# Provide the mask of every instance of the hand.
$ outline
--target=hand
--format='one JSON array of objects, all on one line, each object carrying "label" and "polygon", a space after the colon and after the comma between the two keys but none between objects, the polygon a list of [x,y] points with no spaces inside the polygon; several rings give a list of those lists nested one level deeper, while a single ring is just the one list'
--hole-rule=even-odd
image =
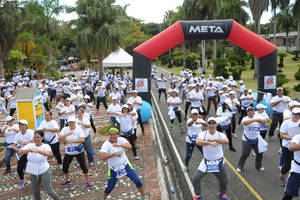
[{"label": "hand", "polygon": [[72,140],[67,140],[66,139],[65,144],[72,144]]},{"label": "hand", "polygon": [[44,131],[42,132],[45,132],[49,130],[46,128],[41,129]]},{"label": "hand", "polygon": [[30,149],[29,151],[32,153],[39,153],[39,150],[37,149]]},{"label": "hand", "polygon": [[217,147],[218,143],[214,141],[215,142],[210,142],[210,145],[216,147]]},{"label": "hand", "polygon": [[116,155],[114,156],[121,157],[121,153],[119,152],[117,152],[113,154]]},{"label": "hand", "polygon": [[206,140],[209,142],[215,142],[215,140],[211,139]]},{"label": "hand", "polygon": [[127,114],[126,113],[122,113],[122,116],[125,117],[126,117]]},{"label": "hand", "polygon": [[24,144],[24,142],[20,140],[18,140],[18,143],[23,146]]},{"label": "hand", "polygon": [[71,131],[67,134],[68,136],[73,134],[73,132]]},{"label": "hand", "polygon": [[116,143],[111,144],[114,146],[112,147],[120,147],[120,144]]}]

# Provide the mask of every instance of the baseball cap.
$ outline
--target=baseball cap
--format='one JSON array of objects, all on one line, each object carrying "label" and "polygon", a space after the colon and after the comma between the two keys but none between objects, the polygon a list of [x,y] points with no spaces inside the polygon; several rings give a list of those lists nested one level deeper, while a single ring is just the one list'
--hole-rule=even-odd
[{"label": "baseball cap", "polygon": [[240,80],[239,83],[244,83],[244,81],[242,80]]},{"label": "baseball cap", "polygon": [[27,120],[20,120],[19,123],[23,124],[28,125],[28,124]]},{"label": "baseball cap", "polygon": [[300,105],[300,103],[297,101],[292,101],[290,102],[289,103],[289,107],[298,106]]},{"label": "baseball cap", "polygon": [[262,104],[259,104],[255,107],[258,109],[264,109],[268,107]]},{"label": "baseball cap", "polygon": [[247,112],[255,109],[252,108],[254,107],[249,106],[251,107],[248,107],[246,110]]},{"label": "baseball cap", "polygon": [[199,113],[197,109],[192,109],[191,112],[191,114],[199,114]]},{"label": "baseball cap", "polygon": [[234,91],[230,91],[229,94],[229,95],[233,94],[234,96],[235,92]]},{"label": "baseball cap", "polygon": [[294,108],[292,112],[294,114],[300,114],[300,108]]},{"label": "baseball cap", "polygon": [[70,116],[69,118],[68,116],[68,122],[76,122],[76,118],[74,116]]},{"label": "baseball cap", "polygon": [[90,99],[90,96],[86,95],[85,94],[84,99]]},{"label": "baseball cap", "polygon": [[214,117],[209,117],[207,121],[208,122],[213,121],[217,122],[217,119]]},{"label": "baseball cap", "polygon": [[6,120],[6,122],[12,121],[14,118],[11,116],[7,116],[5,120]]},{"label": "baseball cap", "polygon": [[279,90],[283,90],[283,88],[282,87],[278,87],[277,90],[278,91]]},{"label": "baseball cap", "polygon": [[138,91],[137,90],[133,90],[132,93],[138,93]]},{"label": "baseball cap", "polygon": [[117,100],[117,98],[118,97],[114,96],[113,95],[112,100]]},{"label": "baseball cap", "polygon": [[126,104],[125,103],[122,107],[122,109],[125,108],[129,109],[128,105]]},{"label": "baseball cap", "polygon": [[64,99],[67,101],[71,101],[71,99],[69,98]]}]

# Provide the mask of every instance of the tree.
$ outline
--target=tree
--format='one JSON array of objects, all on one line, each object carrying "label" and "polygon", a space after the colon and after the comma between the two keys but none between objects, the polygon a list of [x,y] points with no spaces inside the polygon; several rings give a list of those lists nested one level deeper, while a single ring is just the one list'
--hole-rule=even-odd
[{"label": "tree", "polygon": [[292,5],[290,5],[281,10],[281,11],[278,15],[278,23],[281,28],[286,31],[286,35],[287,37],[285,43],[286,47],[286,51],[288,51],[289,42],[288,38],[288,34],[290,30],[294,25],[294,20],[292,14]]},{"label": "tree", "polygon": [[0,73],[3,77],[4,71],[3,62],[7,59],[10,53],[10,52],[14,45],[19,32],[22,12],[17,1],[9,1],[4,0],[0,1]]},{"label": "tree", "polygon": [[289,5],[290,0],[270,0],[271,4],[271,8],[273,12],[273,21],[274,25],[273,26],[273,32],[274,30],[273,35],[274,33],[273,42],[276,46],[276,35],[277,21],[277,17],[276,12],[277,8],[280,8],[281,10],[285,8],[285,7]]},{"label": "tree", "polygon": [[293,16],[296,18],[297,22],[297,33],[296,48],[298,50],[300,50],[300,0],[296,0],[296,1],[293,8]]},{"label": "tree", "polygon": [[79,0],[76,2],[76,6],[75,10],[79,17],[77,21],[78,30],[77,41],[81,55],[85,57],[93,56],[97,56],[99,60],[99,76],[101,80],[103,78],[104,70],[102,64],[102,60],[112,52],[118,49],[121,43],[122,33],[122,26],[126,25],[126,22],[122,19],[125,19],[125,10],[119,6],[113,5],[116,2],[113,0]]},{"label": "tree", "polygon": [[[269,0],[249,0],[250,9],[251,11],[254,22],[254,32],[258,34],[259,36],[260,32],[260,20],[264,10],[266,10],[268,7]],[[255,68],[254,79],[258,79],[258,58],[255,58]]]}]

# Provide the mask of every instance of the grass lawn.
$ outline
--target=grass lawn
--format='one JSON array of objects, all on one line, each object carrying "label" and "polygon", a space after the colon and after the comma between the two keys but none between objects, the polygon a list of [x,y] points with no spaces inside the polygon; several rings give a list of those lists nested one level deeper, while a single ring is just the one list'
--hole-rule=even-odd
[{"label": "grass lawn", "polygon": [[[294,98],[296,93],[300,94],[300,92],[297,92],[293,89],[293,87],[299,83],[299,81],[295,79],[294,75],[298,69],[298,64],[300,64],[300,61],[296,61],[292,60],[293,55],[289,54],[288,55],[288,56],[284,58],[284,68],[282,68],[283,72],[289,80],[289,82],[283,85],[283,87],[288,89],[289,91],[289,95],[293,100]],[[249,66],[248,65],[248,70],[242,72],[242,80],[244,80],[246,87],[250,89],[257,90],[257,80],[253,80],[254,70],[251,70]],[[179,75],[181,70],[183,69],[183,66],[178,67],[168,68],[166,66],[162,66],[162,68],[177,75]],[[213,73],[213,66],[212,62],[210,68],[207,72],[205,76],[209,76],[208,75]],[[198,70],[194,71],[198,74]],[[279,62],[279,56],[278,58],[278,64]]]}]

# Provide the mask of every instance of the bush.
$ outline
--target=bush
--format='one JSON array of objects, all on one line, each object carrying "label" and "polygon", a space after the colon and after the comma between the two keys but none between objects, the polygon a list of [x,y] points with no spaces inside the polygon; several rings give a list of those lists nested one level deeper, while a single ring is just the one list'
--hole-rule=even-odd
[{"label": "bush", "polygon": [[278,65],[279,68],[283,68],[284,67],[283,60],[284,62],[284,57],[288,56],[287,55],[284,51],[280,51],[278,54],[278,55],[280,59],[280,61]]},{"label": "bush", "polygon": [[228,66],[228,60],[226,59],[221,58],[217,58],[217,59],[213,61],[216,65],[216,70],[214,72],[214,76],[223,76],[224,78],[228,78],[229,76],[229,75],[226,69],[226,66]]},{"label": "bush", "polygon": [[162,54],[164,55],[160,56],[160,60],[162,65],[165,65],[170,63],[171,59],[171,57],[167,54]]},{"label": "bush", "polygon": [[196,53],[190,53],[187,57],[186,55],[185,62],[185,67],[191,69],[191,70],[195,70],[197,67],[196,65],[195,67],[195,62],[197,58],[198,57]]},{"label": "bush", "polygon": [[284,74],[279,74],[281,73],[277,74],[277,87],[281,87],[285,84],[289,82],[289,79],[285,77],[287,76]]},{"label": "bush", "polygon": [[294,86],[294,90],[298,92],[300,92],[300,82],[299,84]]},{"label": "bush", "polygon": [[238,65],[234,65],[236,66],[232,66],[228,69],[232,72],[232,75],[234,79],[235,80],[239,80],[241,79],[242,71],[248,70],[247,69],[247,67],[246,66]]},{"label": "bush", "polygon": [[283,95],[289,96],[287,95],[289,95],[289,90],[287,88],[283,88]]},{"label": "bush", "polygon": [[104,135],[107,134],[108,134],[109,130],[111,127],[110,123],[109,125],[107,125],[99,130],[99,133]]},{"label": "bush", "polygon": [[292,60],[297,61],[300,59],[296,57],[292,57]]},{"label": "bush", "polygon": [[79,62],[79,69],[82,70],[86,69],[88,65],[88,63],[86,61],[82,60]]},{"label": "bush", "polygon": [[300,54],[300,50],[295,50],[291,52],[293,53],[292,54],[296,56],[294,57],[298,59],[300,57],[298,55]]},{"label": "bush", "polygon": [[300,71],[296,72],[294,76],[296,80],[300,80]]}]

